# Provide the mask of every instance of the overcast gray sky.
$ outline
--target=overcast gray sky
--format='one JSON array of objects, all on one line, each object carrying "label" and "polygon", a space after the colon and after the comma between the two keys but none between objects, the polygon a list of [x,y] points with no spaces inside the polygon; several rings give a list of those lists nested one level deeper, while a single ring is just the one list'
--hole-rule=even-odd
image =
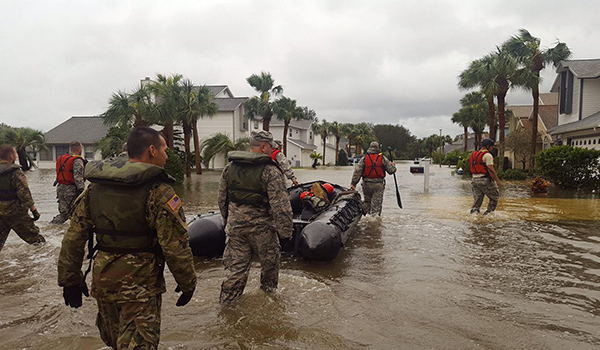
[{"label": "overcast gray sky", "polygon": [[[553,46],[558,38],[573,50],[573,59],[600,58],[600,34],[598,26],[599,1],[479,0],[362,1],[342,0],[302,1],[244,1],[240,0],[164,1],[112,1],[0,0],[0,60],[3,72],[0,82],[0,121],[13,126],[26,126],[47,131],[73,115],[97,115],[105,111],[112,92],[133,89],[145,75],[180,73],[197,84],[227,84],[236,96],[254,96],[254,91],[244,80],[251,74],[267,70],[284,89],[284,94],[315,110],[319,120],[402,124],[419,138],[440,133],[455,135],[462,129],[449,120],[459,107],[459,99],[466,93],[456,88],[457,76],[472,60],[482,57],[523,27],[542,40],[542,46]],[[508,104],[531,104],[529,93],[510,93]],[[547,93],[556,74],[550,66],[543,73],[545,80],[540,90]]]}]

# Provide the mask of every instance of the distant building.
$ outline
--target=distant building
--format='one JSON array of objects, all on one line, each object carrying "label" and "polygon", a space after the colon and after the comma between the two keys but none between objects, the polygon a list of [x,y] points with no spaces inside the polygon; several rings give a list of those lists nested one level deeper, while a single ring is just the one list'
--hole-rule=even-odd
[{"label": "distant building", "polygon": [[556,138],[556,143],[586,148],[600,149],[600,59],[587,59],[583,60],[566,60],[561,62],[557,68],[557,75],[550,91],[559,93],[559,112],[557,125],[547,132]]}]

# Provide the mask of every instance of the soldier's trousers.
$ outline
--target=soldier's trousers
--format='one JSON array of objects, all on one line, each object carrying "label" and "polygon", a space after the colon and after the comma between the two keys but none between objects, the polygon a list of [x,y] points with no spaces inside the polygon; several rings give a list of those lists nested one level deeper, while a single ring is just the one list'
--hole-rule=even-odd
[{"label": "soldier's trousers", "polygon": [[498,188],[491,178],[487,177],[472,178],[472,190],[474,201],[474,203],[470,213],[479,213],[480,208],[486,195],[490,199],[487,207],[486,213],[489,213],[495,210],[498,203],[499,197],[499,192]]},{"label": "soldier's trousers", "polygon": [[220,302],[231,302],[240,298],[246,285],[253,255],[257,255],[261,265],[260,288],[268,292],[274,291],[278,285],[278,279],[280,260],[280,247],[278,235],[274,230],[265,227],[259,231],[251,232],[228,232],[228,238],[223,257],[223,263],[227,272],[227,276],[221,287]]},{"label": "soldier's trousers", "polygon": [[71,185],[57,184],[57,192],[58,206],[59,214],[52,219],[51,223],[56,224],[61,224],[69,219],[69,214],[76,198],[78,194],[77,189],[75,185]]},{"label": "soldier's trousers", "polygon": [[157,349],[159,342],[161,316],[160,318],[162,295],[157,296],[139,301],[120,301],[114,302],[97,300],[98,310],[96,324],[99,330],[101,338],[105,344],[115,350],[152,349]]},{"label": "soldier's trousers", "polygon": [[364,212],[367,214],[374,214],[381,215],[382,207],[383,197],[385,186],[385,182],[371,182],[363,180],[362,185],[363,194],[364,198]]},{"label": "soldier's trousers", "polygon": [[22,214],[9,216],[0,216],[0,251],[1,251],[12,228],[20,238],[30,244],[44,243],[45,241],[44,237],[39,234],[39,228],[35,225],[33,221],[29,216],[25,210]]}]

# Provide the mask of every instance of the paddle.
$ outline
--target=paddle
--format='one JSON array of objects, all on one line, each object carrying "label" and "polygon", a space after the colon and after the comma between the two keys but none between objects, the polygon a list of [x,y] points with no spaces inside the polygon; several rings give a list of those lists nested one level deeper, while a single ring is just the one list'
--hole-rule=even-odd
[{"label": "paddle", "polygon": [[[395,183],[396,190],[396,194],[397,202],[398,206],[402,209],[402,203],[396,177],[394,172],[394,174],[393,175]],[[391,147],[388,147],[388,149],[390,160],[391,161],[393,160],[391,151]]]}]

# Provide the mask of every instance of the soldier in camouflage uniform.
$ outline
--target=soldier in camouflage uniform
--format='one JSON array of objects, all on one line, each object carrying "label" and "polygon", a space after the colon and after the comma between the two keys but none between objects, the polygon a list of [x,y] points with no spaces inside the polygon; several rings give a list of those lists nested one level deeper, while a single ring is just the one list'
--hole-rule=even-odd
[{"label": "soldier in camouflage uniform", "polygon": [[87,287],[81,270],[85,247],[89,237],[95,232],[97,255],[93,263],[91,295],[97,299],[98,311],[96,323],[103,341],[114,349],[157,349],[160,333],[161,294],[165,292],[164,267],[166,262],[178,285],[176,291],[182,293],[176,303],[177,307],[185,305],[191,300],[196,284],[196,278],[185,218],[181,202],[170,185],[173,181],[166,173],[163,167],[167,159],[165,138],[151,128],[141,127],[133,130],[128,140],[130,161],[121,156],[111,160],[91,162],[86,169],[86,176],[92,183],[78,199],[69,227],[64,236],[58,263],[58,284],[64,288],[63,294],[66,304],[76,308],[82,306],[82,294],[88,296]]},{"label": "soldier in camouflage uniform", "polygon": [[363,211],[367,214],[372,214],[381,215],[386,172],[390,174],[396,173],[396,167],[394,162],[389,160],[380,152],[380,148],[378,142],[371,142],[366,155],[359,162],[355,168],[351,182],[351,187],[354,191],[362,176],[362,187],[364,199],[364,204]]},{"label": "soldier in camouflage uniform", "polygon": [[85,187],[84,170],[86,161],[81,156],[83,148],[82,144],[76,140],[70,143],[70,154],[65,154],[59,157],[56,164],[57,176],[56,180],[57,188],[57,194],[59,214],[51,220],[50,224],[61,224],[68,220],[76,198],[82,193]]},{"label": "soldier in camouflage uniform", "polygon": [[[40,244],[45,242],[44,237],[39,234],[39,228],[32,222],[39,219],[40,215],[36,208],[29,189],[26,177],[20,166],[15,164],[17,157],[16,149],[12,146],[4,144],[0,146],[0,251],[1,251],[9,234],[11,229],[15,231],[21,239],[30,244]],[[27,214],[30,209],[33,215],[33,219]]]},{"label": "soldier in camouflage uniform", "polygon": [[229,153],[229,162],[224,169],[219,187],[218,200],[219,208],[226,225],[227,242],[223,257],[223,263],[227,272],[227,276],[221,287],[220,302],[232,302],[240,298],[245,288],[253,255],[258,255],[261,266],[260,288],[267,292],[273,292],[277,289],[280,260],[280,247],[278,235],[283,239],[291,238],[293,230],[292,211],[284,178],[270,156],[273,139],[269,131],[260,131],[251,133],[250,152],[235,151]]},{"label": "soldier in camouflage uniform", "polygon": [[288,179],[292,182],[294,186],[298,186],[299,184],[297,180],[291,167],[290,161],[285,156],[282,151],[282,144],[280,140],[275,140],[273,148],[271,154],[272,159],[276,162],[281,171],[285,176]]}]

